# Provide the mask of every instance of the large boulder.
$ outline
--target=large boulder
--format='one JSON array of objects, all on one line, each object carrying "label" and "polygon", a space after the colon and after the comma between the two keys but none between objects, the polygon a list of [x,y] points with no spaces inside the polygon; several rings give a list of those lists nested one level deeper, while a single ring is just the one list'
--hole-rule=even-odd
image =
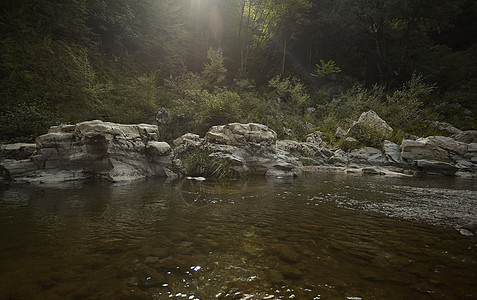
[{"label": "large boulder", "polygon": [[96,120],[76,124],[52,127],[47,134],[40,136],[36,139],[36,150],[28,159],[17,161],[4,161],[3,165],[5,176],[17,181],[36,182],[53,182],[97,178],[112,181],[126,181],[153,176],[172,176],[172,156],[170,146],[166,143],[158,141],[158,126],[145,124],[132,125],[118,124]]},{"label": "large boulder", "polygon": [[327,144],[321,142],[321,143],[311,140],[314,142],[301,142],[289,140],[280,140],[276,142],[277,149],[284,153],[288,153],[288,156],[294,156],[310,164],[317,165],[321,165],[326,164],[329,158],[333,155],[331,151],[322,146]]},{"label": "large boulder", "polygon": [[414,140],[403,139],[401,146],[402,152],[401,157],[409,162],[419,159],[429,159],[445,161],[452,161],[452,154],[464,155],[467,151],[468,145],[457,141],[449,137],[437,136],[430,136],[425,138],[421,138]]},{"label": "large boulder", "polygon": [[451,163],[439,161],[419,159],[414,162],[415,166],[417,166],[418,167],[420,171],[430,174],[443,175],[453,175],[456,173],[457,169],[455,165]]},{"label": "large boulder", "polygon": [[348,156],[350,164],[359,165],[381,165],[385,162],[383,154],[381,150],[376,148],[368,147],[364,147],[357,149],[355,149],[349,152]]},{"label": "large boulder", "polygon": [[360,142],[363,134],[362,130],[367,130],[367,131],[380,136],[384,138],[385,137],[390,134],[393,130],[386,122],[378,116],[376,112],[370,110],[370,111],[362,113],[357,121],[355,121],[348,131],[346,136],[356,137]]},{"label": "large boulder", "polygon": [[296,169],[302,165],[298,158],[292,155],[284,149],[277,147],[277,136],[275,132],[264,125],[253,123],[246,124],[236,123],[232,123],[224,125],[212,127],[206,134],[204,139],[192,134],[187,134],[173,141],[176,148],[174,150],[176,157],[183,158],[189,153],[196,151],[204,151],[208,153],[210,157],[221,158],[226,159],[232,172],[237,176],[252,175],[266,175],[280,177],[292,177],[297,175],[300,170]]},{"label": "large boulder", "polygon": [[477,143],[471,143],[469,144],[457,141],[450,137],[436,136],[428,136],[430,137],[416,139],[416,141],[404,139],[401,145],[402,151],[401,155],[403,160],[412,166],[416,166],[420,170],[427,173],[435,173],[447,175],[474,176],[477,170]]},{"label": "large boulder", "polygon": [[277,138],[277,134],[266,126],[261,124],[253,123],[246,124],[236,123],[230,123],[230,124],[218,126],[214,126],[205,134],[205,141],[209,143],[227,145],[240,147],[252,153],[257,153],[275,152],[275,147]]}]

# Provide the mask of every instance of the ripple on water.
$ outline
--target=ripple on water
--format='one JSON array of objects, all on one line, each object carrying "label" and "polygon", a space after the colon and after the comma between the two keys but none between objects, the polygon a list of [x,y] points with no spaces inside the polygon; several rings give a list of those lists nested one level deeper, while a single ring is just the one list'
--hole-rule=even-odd
[{"label": "ripple on water", "polygon": [[437,186],[432,181],[417,182],[404,180],[349,176],[317,175],[298,179],[292,182],[257,178],[233,181],[149,181],[117,186],[95,184],[73,189],[60,189],[11,187],[0,193],[0,258],[3,266],[0,278],[7,298],[34,298],[235,299],[415,299],[430,297],[473,299],[477,293],[474,282],[477,275],[475,241],[445,227],[473,219],[475,208],[475,186],[454,182],[449,186]]}]

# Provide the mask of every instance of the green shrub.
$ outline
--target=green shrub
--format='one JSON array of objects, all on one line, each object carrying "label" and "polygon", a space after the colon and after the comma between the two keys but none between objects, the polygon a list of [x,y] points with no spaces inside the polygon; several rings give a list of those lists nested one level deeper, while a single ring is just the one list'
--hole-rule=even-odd
[{"label": "green shrub", "polygon": [[382,148],[384,140],[388,138],[388,136],[381,133],[370,127],[363,124],[355,124],[351,129],[348,134],[350,136],[355,138],[364,146],[372,147],[377,148]]},{"label": "green shrub", "polygon": [[361,148],[361,147],[365,146],[364,144],[359,141],[351,141],[345,137],[343,137],[337,141],[335,145],[339,148],[346,152],[348,152],[352,150]]},{"label": "green shrub", "polygon": [[186,171],[187,175],[194,176],[212,177],[221,178],[225,177],[230,175],[231,173],[228,162],[225,158],[211,157],[210,152],[204,151],[197,151],[188,155],[184,160],[184,164]]},{"label": "green shrub", "polygon": [[278,97],[281,101],[293,105],[301,105],[310,101],[310,97],[305,90],[304,86],[297,78],[293,77],[281,78],[280,76],[276,76],[269,81],[269,86],[272,90],[272,96]]},{"label": "green shrub", "polygon": [[0,143],[33,142],[37,136],[46,133],[47,129],[52,125],[60,123],[58,113],[54,111],[43,102],[28,103],[22,102],[11,105],[0,107],[0,129]]},{"label": "green shrub", "polygon": [[388,140],[397,144],[397,145],[401,145],[402,141],[404,137],[404,134],[402,130],[400,129],[396,130],[392,130],[394,131],[387,137]]}]

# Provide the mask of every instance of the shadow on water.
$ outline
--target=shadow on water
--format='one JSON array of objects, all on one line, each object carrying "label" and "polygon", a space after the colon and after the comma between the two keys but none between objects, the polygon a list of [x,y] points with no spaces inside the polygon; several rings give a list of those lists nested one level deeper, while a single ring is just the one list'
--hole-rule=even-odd
[{"label": "shadow on water", "polygon": [[456,229],[470,222],[477,222],[477,181],[448,178],[395,178],[351,176],[335,174],[312,174],[295,180],[256,178],[237,180],[175,181],[151,180],[119,185],[100,183],[63,185],[54,187],[4,185],[0,186],[0,260],[2,264],[0,299],[63,299],[67,298],[138,299],[477,299],[476,237],[461,236]]}]

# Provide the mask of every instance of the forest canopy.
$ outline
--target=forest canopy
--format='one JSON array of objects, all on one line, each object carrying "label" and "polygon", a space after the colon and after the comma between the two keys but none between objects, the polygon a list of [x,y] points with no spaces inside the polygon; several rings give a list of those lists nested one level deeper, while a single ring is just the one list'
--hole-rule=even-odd
[{"label": "forest canopy", "polygon": [[[0,17],[0,142],[30,141],[54,124],[65,124],[94,119],[126,123],[158,123],[165,139],[170,139],[188,131],[203,134],[209,126],[231,122],[259,122],[269,126],[281,136],[298,139],[315,130],[331,133],[339,126],[345,126],[365,109],[373,109],[397,129],[414,134],[432,134],[428,121],[437,120],[449,122],[462,129],[475,129],[477,114],[477,1],[471,0],[168,0],[3,0]],[[167,112],[167,118],[158,120],[157,112]]]}]

